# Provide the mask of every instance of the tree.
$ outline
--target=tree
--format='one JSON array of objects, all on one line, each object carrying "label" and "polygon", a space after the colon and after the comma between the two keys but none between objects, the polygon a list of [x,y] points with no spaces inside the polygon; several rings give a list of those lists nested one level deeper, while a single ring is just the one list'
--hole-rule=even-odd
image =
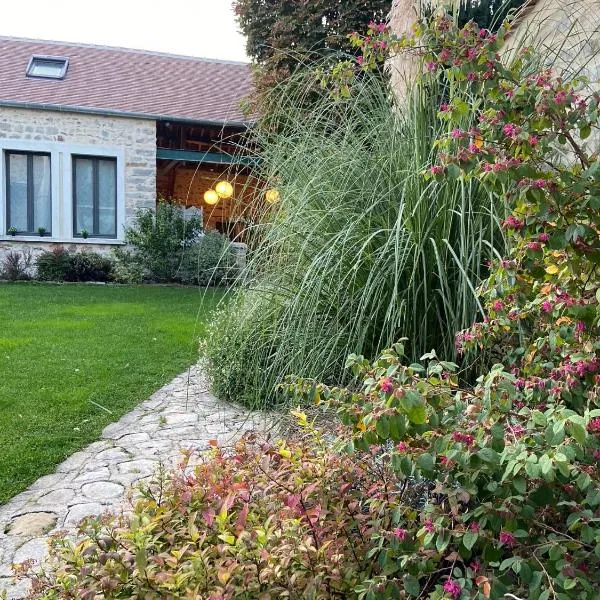
[{"label": "tree", "polygon": [[347,35],[355,31],[362,32],[366,31],[370,22],[385,21],[391,8],[392,0],[235,0],[234,7],[239,25],[247,40],[247,53],[260,67],[260,78],[267,84],[280,80],[292,73],[299,64],[318,58],[329,52],[354,52]]}]

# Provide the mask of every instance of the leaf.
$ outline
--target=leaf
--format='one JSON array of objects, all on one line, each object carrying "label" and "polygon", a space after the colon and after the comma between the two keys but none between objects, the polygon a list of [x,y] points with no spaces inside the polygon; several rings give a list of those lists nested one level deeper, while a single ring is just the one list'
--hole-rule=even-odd
[{"label": "leaf", "polygon": [[527,490],[527,484],[526,480],[522,477],[518,477],[513,480],[513,487],[521,494],[525,494]]},{"label": "leaf", "polygon": [[553,275],[558,273],[559,272],[559,268],[558,266],[554,264],[551,264],[546,267],[545,271],[549,274]]},{"label": "leaf", "polygon": [[490,448],[482,448],[477,454],[478,457],[485,462],[493,464],[499,464],[500,460],[499,461],[499,456],[497,452]]},{"label": "leaf", "polygon": [[377,433],[382,440],[387,440],[390,435],[390,425],[389,420],[386,415],[382,415],[377,421],[376,425],[376,429]]},{"label": "leaf", "polygon": [[416,597],[420,596],[421,590],[420,585],[418,579],[411,575],[405,576],[403,581],[405,590],[409,595]]},{"label": "leaf", "polygon": [[462,540],[463,544],[467,550],[471,550],[476,542],[478,538],[478,533],[473,531],[468,531],[463,535]]},{"label": "leaf", "polygon": [[426,472],[433,472],[435,462],[433,456],[426,453],[419,456],[417,460],[417,464]]},{"label": "leaf", "polygon": [[229,580],[231,576],[231,574],[226,570],[222,569],[218,569],[217,572],[217,576],[219,581],[222,585],[226,585]]}]

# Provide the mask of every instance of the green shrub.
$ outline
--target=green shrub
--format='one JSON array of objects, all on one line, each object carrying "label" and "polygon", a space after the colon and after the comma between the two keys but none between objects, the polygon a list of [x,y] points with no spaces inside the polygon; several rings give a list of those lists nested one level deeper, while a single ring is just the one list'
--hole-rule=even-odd
[{"label": "green shrub", "polygon": [[[436,158],[435,138],[447,128],[437,120],[436,83],[420,87],[402,112],[390,104],[390,92],[386,83],[374,76],[364,75],[349,99],[322,101],[307,115],[295,107],[297,96],[286,97],[287,87],[278,90],[285,126],[274,133],[258,131],[263,181],[276,182],[282,202],[265,214],[257,234],[261,242],[253,249],[237,302],[232,302],[210,330],[206,347],[209,372],[216,393],[221,397],[254,405],[275,400],[273,389],[282,376],[292,373],[338,382],[343,379],[345,357],[355,350],[372,357],[403,334],[411,337],[410,356],[416,358],[432,347],[442,348],[450,357],[454,354],[454,332],[471,324],[480,312],[474,289],[486,272],[485,264],[504,243],[498,219],[504,214],[503,204],[493,200],[475,181],[466,183],[455,180],[425,181],[422,174]],[[468,115],[463,126],[470,128]]]},{"label": "green shrub", "polygon": [[145,268],[140,263],[133,252],[125,248],[120,247],[112,250],[113,267],[112,272],[112,280],[117,283],[124,284],[137,284],[142,282],[147,275]]},{"label": "green shrub", "polygon": [[65,281],[82,282],[109,282],[112,278],[113,260],[108,256],[93,252],[77,252],[70,255],[70,267],[65,276]]},{"label": "green shrub", "polygon": [[51,250],[42,252],[37,258],[35,263],[36,267],[36,278],[43,281],[64,281],[71,268],[71,254],[63,246],[57,246]]},{"label": "green shrub", "polygon": [[197,241],[198,235],[202,230],[202,222],[200,217],[196,216],[188,218],[181,207],[159,199],[155,210],[142,210],[137,213],[134,224],[125,230],[126,241],[132,249],[137,260],[148,273],[153,280],[161,282],[175,281],[188,247]]},{"label": "green shrub", "polygon": [[235,255],[228,238],[216,231],[207,231],[194,242],[186,247],[180,264],[173,278],[181,283],[204,286],[217,286],[226,285],[235,280],[239,273]]},{"label": "green shrub", "polygon": [[39,255],[36,261],[37,279],[48,281],[91,282],[106,282],[111,280],[113,265],[112,259],[108,256],[93,252],[70,252],[61,246],[59,246],[50,251],[46,251]]}]

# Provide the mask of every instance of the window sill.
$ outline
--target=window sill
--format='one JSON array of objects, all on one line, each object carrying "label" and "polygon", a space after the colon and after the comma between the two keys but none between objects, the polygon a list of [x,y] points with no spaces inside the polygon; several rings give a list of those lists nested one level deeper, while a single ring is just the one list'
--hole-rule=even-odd
[{"label": "window sill", "polygon": [[5,235],[0,237],[0,240],[4,242],[11,241],[18,242],[41,243],[68,244],[112,245],[114,246],[126,244],[123,240],[111,238],[55,238],[48,236],[18,236]]}]

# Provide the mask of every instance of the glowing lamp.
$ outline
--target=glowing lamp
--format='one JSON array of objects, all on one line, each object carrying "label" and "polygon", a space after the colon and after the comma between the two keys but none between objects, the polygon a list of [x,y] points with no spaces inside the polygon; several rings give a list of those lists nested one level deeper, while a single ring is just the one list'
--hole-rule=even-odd
[{"label": "glowing lamp", "polygon": [[278,202],[280,198],[279,190],[275,189],[271,189],[266,192],[265,196],[266,200],[269,204],[274,204]]},{"label": "glowing lamp", "polygon": [[204,196],[204,200],[206,204],[211,205],[215,205],[217,204],[219,200],[219,196],[217,192],[212,189],[210,189],[205,192]]},{"label": "glowing lamp", "polygon": [[219,198],[230,198],[233,194],[233,187],[230,182],[223,180],[225,181],[220,181],[215,185],[215,190]]}]

